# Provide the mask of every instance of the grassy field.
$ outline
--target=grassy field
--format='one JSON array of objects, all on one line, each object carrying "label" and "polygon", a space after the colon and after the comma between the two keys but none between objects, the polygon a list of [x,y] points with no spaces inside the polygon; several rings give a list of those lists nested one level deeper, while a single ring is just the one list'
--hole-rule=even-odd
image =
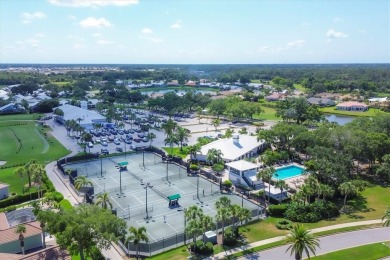
[{"label": "grassy field", "polygon": [[17,114],[13,115],[0,115],[0,122],[6,121],[23,120],[36,120],[42,116],[42,114]]},{"label": "grassy field", "polygon": [[353,259],[360,260],[358,259],[370,260],[374,260],[382,258],[390,255],[390,251],[389,242],[385,243],[378,243],[367,245],[346,249],[330,253],[315,257],[310,259],[323,260],[336,260]]},{"label": "grassy field", "polygon": [[255,83],[260,84],[261,82],[261,80],[259,79],[255,79],[251,80],[251,83]]},{"label": "grassy field", "polygon": [[[68,154],[70,152],[52,136],[49,132],[50,129],[39,126],[34,122],[10,121],[2,122],[0,122],[0,160],[8,162],[4,165],[7,166],[29,162],[31,159],[35,159],[42,163],[46,163],[60,158]],[[45,132],[47,136],[45,139]]]},{"label": "grassy field", "polygon": [[167,260],[165,259],[174,260],[178,260],[185,259],[190,255],[185,245],[180,247],[176,248],[157,255],[152,257],[148,257],[147,259],[156,260]]},{"label": "grassy field", "polygon": [[293,84],[294,88],[304,93],[306,93],[307,89],[300,84]]},{"label": "grassy field", "polygon": [[254,115],[253,117],[254,119],[271,120],[281,120],[281,118],[276,117],[275,114],[276,110],[273,108],[262,106],[261,107],[263,111],[264,109],[264,113]]},{"label": "grassy field", "polygon": [[380,110],[371,108],[370,107],[368,111],[364,112],[346,111],[340,110],[336,110],[335,107],[323,107],[325,108],[320,108],[319,110],[324,113],[329,113],[333,114],[349,116],[364,117],[370,117],[374,116],[378,114],[384,114],[387,113]]},{"label": "grassy field", "polygon": [[[178,156],[184,159],[187,155],[188,154],[183,151],[180,151],[180,147],[173,147],[173,149],[172,149],[169,147],[163,147],[162,149],[164,150],[170,155]],[[172,150],[172,155],[171,153]]]},{"label": "grassy field", "polygon": [[15,174],[14,171],[18,168],[16,167],[11,167],[13,168],[9,168],[0,170],[0,182],[9,184],[10,185],[9,190],[10,194],[14,192],[18,194],[22,194],[23,192],[23,186],[24,186],[29,183],[28,182],[28,178],[27,176],[23,176],[23,178]]},{"label": "grassy field", "polygon": [[63,82],[50,82],[52,83],[58,85],[56,86],[61,86],[61,87],[67,84],[71,84],[73,82],[65,81]]}]

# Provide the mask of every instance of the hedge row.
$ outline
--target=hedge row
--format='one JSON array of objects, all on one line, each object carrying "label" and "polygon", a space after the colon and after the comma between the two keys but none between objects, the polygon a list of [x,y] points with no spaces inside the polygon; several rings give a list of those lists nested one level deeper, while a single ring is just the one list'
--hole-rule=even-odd
[{"label": "hedge row", "polygon": [[14,124],[10,124],[4,125],[0,124],[0,127],[9,127],[16,126],[27,125],[27,123],[16,123]]},{"label": "hedge row", "polygon": [[[35,191],[35,192],[23,194],[19,194],[0,201],[0,208],[4,208],[9,206],[18,204],[32,200],[38,198],[38,191]],[[44,190],[40,191],[41,194],[41,191],[43,196],[46,192],[45,188]]]}]

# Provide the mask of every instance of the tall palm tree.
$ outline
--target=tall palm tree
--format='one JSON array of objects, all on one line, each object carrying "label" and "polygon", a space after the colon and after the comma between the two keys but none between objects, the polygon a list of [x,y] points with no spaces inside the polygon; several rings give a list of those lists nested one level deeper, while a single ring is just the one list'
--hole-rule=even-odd
[{"label": "tall palm tree", "polygon": [[[275,170],[272,166],[261,171],[257,174],[257,178],[263,180],[263,184],[265,180],[266,181],[268,182],[268,205],[270,202],[270,185],[272,177],[275,172]],[[265,184],[264,187],[265,189]]]},{"label": "tall palm tree", "polygon": [[220,197],[216,202],[216,206],[217,210],[223,208],[230,208],[231,204],[231,200],[228,197],[224,196],[222,197]]},{"label": "tall palm tree", "polygon": [[217,210],[216,220],[221,222],[222,228],[222,245],[224,241],[224,231],[225,223],[229,218],[230,220],[231,214],[230,209],[226,207],[222,207]]},{"label": "tall palm tree", "polygon": [[25,254],[24,249],[24,235],[22,234],[26,233],[26,226],[22,224],[19,224],[16,229],[15,232],[15,233],[19,234],[19,238],[20,244],[22,251],[23,256]]},{"label": "tall palm tree", "polygon": [[301,192],[305,195],[306,199],[306,200],[309,204],[311,200],[311,196],[314,194],[314,190],[308,185],[306,184],[301,186]]},{"label": "tall palm tree", "polygon": [[[215,226],[215,225],[214,221],[212,217],[204,214],[203,213],[200,217],[199,222],[201,229],[203,235],[204,235],[204,233],[214,228]],[[205,242],[205,236],[203,236],[203,242],[204,244]]]},{"label": "tall palm tree", "polygon": [[192,145],[188,147],[188,151],[189,153],[192,157],[193,158],[196,160],[197,158],[197,153],[201,151],[201,146],[198,144],[194,144],[196,145]]},{"label": "tall palm tree", "polygon": [[191,221],[199,218],[199,216],[203,214],[203,210],[197,206],[195,205],[186,209],[185,213],[186,221],[189,222]]},{"label": "tall palm tree", "polygon": [[282,200],[282,197],[283,191],[288,189],[289,187],[284,180],[278,180],[275,184],[275,188],[279,188],[280,189],[279,204]]},{"label": "tall palm tree", "polygon": [[[196,247],[196,239],[200,232],[202,226],[201,225],[201,219],[204,214],[202,209],[195,205],[190,207],[185,211],[185,232],[190,236],[193,238],[194,247],[194,251]],[[188,225],[186,224],[188,221]]]},{"label": "tall palm tree", "polygon": [[169,145],[171,151],[171,155],[173,155],[173,146],[174,144],[178,144],[178,139],[176,134],[172,133],[168,135],[164,141],[165,141],[165,144],[169,144]]},{"label": "tall palm tree", "polygon": [[42,190],[40,190],[44,176],[45,176],[45,168],[40,164],[36,164],[35,167],[31,167],[30,171],[32,175],[32,180],[34,181],[35,185],[38,185],[38,198],[42,197]]},{"label": "tall palm tree", "polygon": [[221,150],[215,148],[211,148],[207,153],[207,157],[206,160],[211,163],[213,164],[221,162],[222,160],[223,152],[222,154]]},{"label": "tall palm tree", "polygon": [[234,204],[230,206],[230,211],[232,219],[232,227],[234,231],[236,231],[236,227],[239,220],[239,216],[241,212],[241,207],[239,205],[235,204]]},{"label": "tall palm tree", "polygon": [[147,135],[147,137],[150,143],[149,144],[151,148],[152,144],[152,143],[155,138],[156,140],[156,136],[153,132],[149,132]]},{"label": "tall palm tree", "polygon": [[286,238],[285,242],[287,243],[291,243],[291,245],[287,248],[286,252],[290,250],[290,255],[295,254],[295,259],[297,260],[301,260],[303,256],[303,252],[305,252],[308,258],[310,259],[310,252],[315,255],[316,246],[317,247],[319,247],[319,240],[311,235],[304,227],[303,225],[295,225],[290,231],[289,235]]},{"label": "tall palm tree", "polygon": [[[84,187],[91,186],[93,185],[91,181],[86,178],[85,176],[80,176],[78,177],[77,177],[74,183],[76,189],[79,191]],[[84,201],[86,201],[86,195],[87,195],[85,192],[84,197]]]},{"label": "tall palm tree", "polygon": [[334,192],[334,190],[331,186],[323,184],[320,184],[320,188],[322,196],[322,200],[325,201],[327,197],[329,198],[333,196]]},{"label": "tall palm tree", "polygon": [[190,135],[187,129],[182,127],[178,126],[176,130],[176,132],[177,138],[180,144],[180,148],[181,152],[183,149],[182,147],[184,142],[188,142],[188,137],[189,139]]},{"label": "tall palm tree", "polygon": [[136,247],[136,259],[138,259],[139,243],[142,241],[149,242],[149,239],[146,233],[146,228],[142,226],[143,227],[138,228],[138,229],[132,226],[129,229],[130,235],[126,238],[126,242],[124,243],[129,244],[127,243],[132,242]]},{"label": "tall palm tree", "polygon": [[339,190],[342,195],[344,195],[344,201],[343,210],[345,210],[346,206],[347,196],[352,195],[357,193],[357,189],[355,185],[351,182],[345,182],[341,184],[340,183]]},{"label": "tall palm tree", "polygon": [[240,208],[240,211],[238,217],[239,217],[239,221],[240,221],[242,227],[243,222],[245,222],[249,221],[252,217],[251,211],[249,209],[245,208]]},{"label": "tall palm tree", "polygon": [[177,123],[171,119],[169,119],[166,123],[162,124],[161,128],[162,128],[165,133],[167,137],[173,133],[177,126]]},{"label": "tall palm tree", "polygon": [[385,221],[383,225],[384,226],[389,227],[390,225],[390,209],[389,209],[384,213],[386,214],[382,217],[382,221],[386,220]]},{"label": "tall palm tree", "polygon": [[108,192],[103,192],[105,193],[101,193],[97,195],[97,198],[95,203],[96,205],[100,205],[103,207],[101,208],[107,209],[107,208],[109,205],[111,210],[112,208],[112,202],[111,204]]}]

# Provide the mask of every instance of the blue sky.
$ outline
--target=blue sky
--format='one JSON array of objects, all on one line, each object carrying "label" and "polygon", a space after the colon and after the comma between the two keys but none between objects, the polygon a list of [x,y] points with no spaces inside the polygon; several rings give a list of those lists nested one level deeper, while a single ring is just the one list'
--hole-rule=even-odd
[{"label": "blue sky", "polygon": [[0,63],[97,63],[150,64],[237,64],[340,63],[390,63],[390,0],[268,0],[75,0],[0,0]]}]

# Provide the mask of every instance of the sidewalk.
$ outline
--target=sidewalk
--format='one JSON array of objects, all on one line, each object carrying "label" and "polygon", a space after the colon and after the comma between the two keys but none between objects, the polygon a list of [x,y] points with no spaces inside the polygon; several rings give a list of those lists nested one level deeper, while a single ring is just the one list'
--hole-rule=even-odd
[{"label": "sidewalk", "polygon": [[[268,239],[254,242],[250,244],[235,248],[227,250],[227,251],[216,254],[211,257],[205,259],[221,259],[229,255],[236,253],[256,247],[284,240],[286,236],[279,236],[272,238]],[[338,229],[347,227],[360,226],[364,225],[379,224],[383,222],[380,220],[367,220],[369,221],[365,221],[346,223],[329,226],[314,229],[310,230],[312,234],[313,233],[317,233],[325,231]]]}]

